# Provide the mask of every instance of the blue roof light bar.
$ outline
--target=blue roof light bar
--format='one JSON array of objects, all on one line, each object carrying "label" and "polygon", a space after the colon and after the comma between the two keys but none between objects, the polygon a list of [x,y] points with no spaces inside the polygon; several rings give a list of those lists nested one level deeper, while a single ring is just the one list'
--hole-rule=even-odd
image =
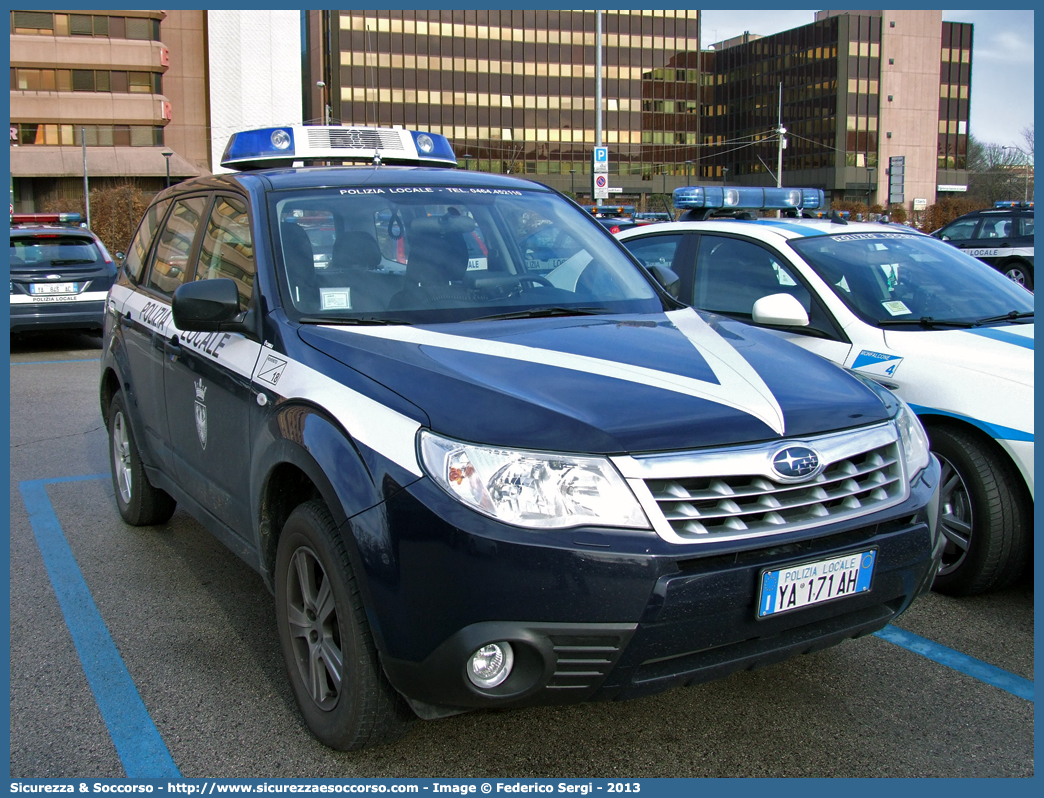
[{"label": "blue roof light bar", "polygon": [[365,163],[389,163],[413,165],[455,167],[458,162],[448,139],[438,134],[394,128],[335,126],[309,126],[293,125],[242,131],[231,135],[221,160],[221,165],[226,168],[240,170],[285,166],[312,161],[339,163],[349,161]]},{"label": "blue roof light bar", "polygon": [[715,186],[678,187],[673,193],[674,208],[685,210],[779,210],[798,209],[809,210],[821,208],[825,205],[825,194],[821,189],[803,188],[719,187]]}]

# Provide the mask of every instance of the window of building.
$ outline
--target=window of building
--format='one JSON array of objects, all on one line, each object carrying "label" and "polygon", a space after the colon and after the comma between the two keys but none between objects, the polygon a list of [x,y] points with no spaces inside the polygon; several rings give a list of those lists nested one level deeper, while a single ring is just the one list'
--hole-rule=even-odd
[{"label": "window of building", "polygon": [[164,128],[160,126],[115,126],[64,124],[19,123],[11,122],[13,140],[17,138],[17,144],[25,146],[81,146],[82,141],[86,141],[86,146],[164,146]]},{"label": "window of building", "polygon": [[17,34],[67,36],[86,36],[159,41],[159,20],[150,18],[112,17],[95,14],[65,14],[31,11],[11,11],[11,32]]}]

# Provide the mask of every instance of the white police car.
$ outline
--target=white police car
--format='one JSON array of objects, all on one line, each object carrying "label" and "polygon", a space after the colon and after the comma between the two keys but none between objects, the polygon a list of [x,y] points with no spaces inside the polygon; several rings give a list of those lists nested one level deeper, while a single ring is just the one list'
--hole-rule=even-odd
[{"label": "white police car", "polygon": [[[1029,292],[972,258],[912,229],[895,225],[848,223],[835,219],[733,219],[676,222],[622,232],[617,236],[641,262],[674,270],[681,278],[681,298],[697,308],[765,326],[805,348],[894,389],[917,412],[943,465],[943,530],[948,542],[936,589],[957,594],[975,593],[1011,583],[1028,561],[1033,527],[1033,297]],[[823,201],[819,190],[697,187],[677,189],[674,204],[701,218],[718,209],[747,210],[819,208]]]},{"label": "white police car", "polygon": [[[684,307],[659,286],[589,214],[547,187],[503,176],[458,170],[448,141],[436,135],[364,128],[286,127],[233,135],[223,161],[245,171],[191,180],[159,194],[146,213],[109,299],[99,398],[109,433],[116,504],[127,523],[165,523],[178,502],[259,572],[274,592],[277,624],[292,688],[309,727],[327,744],[348,750],[401,735],[414,716],[433,718],[473,709],[634,697],[718,677],[881,629],[932,583],[944,542],[938,530],[939,469],[916,416],[890,393],[764,331]],[[362,166],[295,167],[306,158]]]}]

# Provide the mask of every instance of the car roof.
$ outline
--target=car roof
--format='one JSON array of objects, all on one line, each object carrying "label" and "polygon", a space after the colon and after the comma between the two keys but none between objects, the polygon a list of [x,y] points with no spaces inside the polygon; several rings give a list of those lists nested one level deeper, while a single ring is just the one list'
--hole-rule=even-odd
[{"label": "car roof", "polygon": [[1033,208],[1021,208],[1013,207],[1011,208],[993,208],[978,210],[964,214],[953,221],[973,217],[999,215],[1005,215],[1009,216],[1013,214],[1033,216]]},{"label": "car roof", "polygon": [[10,228],[11,236],[28,238],[38,235],[56,236],[54,235],[77,236],[93,241],[97,239],[94,233],[84,228],[66,226],[59,224],[44,224],[26,223],[13,225]]},{"label": "car roof", "polygon": [[732,219],[711,219],[700,221],[655,223],[619,233],[618,237],[623,240],[634,237],[639,233],[646,235],[661,232],[727,232],[738,233],[762,240],[781,239],[790,239],[819,236],[867,233],[905,233],[913,235],[926,235],[913,228],[901,225],[866,222],[853,222],[841,223],[828,219],[781,219],[767,218],[754,220]]},{"label": "car roof", "polygon": [[226,188],[232,185],[244,185],[252,179],[260,179],[270,190],[286,190],[323,187],[362,186],[376,188],[400,186],[417,187],[432,185],[456,187],[480,187],[496,189],[533,190],[553,193],[547,186],[519,178],[491,173],[448,168],[388,165],[377,166],[321,166],[283,167],[236,172],[197,178],[178,184],[177,191]]}]

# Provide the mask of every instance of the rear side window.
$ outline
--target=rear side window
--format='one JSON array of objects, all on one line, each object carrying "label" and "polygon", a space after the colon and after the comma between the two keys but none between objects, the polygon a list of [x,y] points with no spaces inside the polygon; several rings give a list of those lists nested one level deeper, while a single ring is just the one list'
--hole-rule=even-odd
[{"label": "rear side window", "polygon": [[1020,230],[1019,235],[1023,237],[1032,237],[1034,234],[1034,219],[1031,215],[1030,217],[1023,217],[1018,220],[1020,224]]},{"label": "rear side window", "polygon": [[201,196],[177,201],[159,237],[156,247],[156,252],[148,280],[148,287],[169,296],[173,294],[174,290],[186,281],[192,265],[190,261],[192,247],[209,198]]},{"label": "rear side window", "polygon": [[985,217],[976,237],[978,239],[988,239],[1011,238],[1013,234],[1013,218],[1009,216],[1004,216],[1000,217]]},{"label": "rear side window", "polygon": [[238,288],[241,307],[246,307],[250,301],[254,279],[255,269],[248,211],[244,202],[237,198],[219,196],[211,213],[200,249],[199,265],[195,280],[229,278],[235,281]]},{"label": "rear side window", "polygon": [[165,214],[170,204],[170,200],[164,200],[151,206],[146,212],[142,220],[137,233],[131,243],[123,267],[124,271],[131,281],[136,284],[140,283],[147,261],[147,256],[157,229]]}]

